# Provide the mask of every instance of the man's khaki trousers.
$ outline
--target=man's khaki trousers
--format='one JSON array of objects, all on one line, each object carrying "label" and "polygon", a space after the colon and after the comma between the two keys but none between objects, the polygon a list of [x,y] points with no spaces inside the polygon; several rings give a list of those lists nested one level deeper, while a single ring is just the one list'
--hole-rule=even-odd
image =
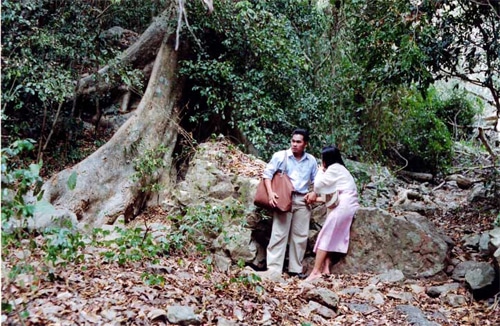
[{"label": "man's khaki trousers", "polygon": [[299,273],[303,273],[302,261],[306,251],[311,214],[311,210],[309,206],[305,204],[304,195],[298,194],[292,194],[292,208],[291,212],[285,213],[274,212],[271,238],[267,250],[267,266],[268,270],[274,270],[282,272],[284,263],[287,244],[289,244],[289,259],[288,272]]}]

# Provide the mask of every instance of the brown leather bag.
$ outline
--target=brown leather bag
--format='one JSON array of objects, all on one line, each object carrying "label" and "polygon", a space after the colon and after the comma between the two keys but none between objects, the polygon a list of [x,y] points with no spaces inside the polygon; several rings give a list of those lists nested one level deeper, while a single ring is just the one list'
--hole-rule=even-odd
[{"label": "brown leather bag", "polygon": [[292,192],[295,190],[286,172],[287,159],[286,150],[285,153],[285,159],[284,161],[285,165],[282,170],[278,170],[274,175],[271,181],[272,188],[274,192],[278,193],[277,206],[273,208],[269,203],[269,197],[265,186],[264,179],[261,179],[259,184],[257,188],[256,194],[254,198],[254,205],[271,210],[277,210],[283,212],[290,212],[292,205]]}]

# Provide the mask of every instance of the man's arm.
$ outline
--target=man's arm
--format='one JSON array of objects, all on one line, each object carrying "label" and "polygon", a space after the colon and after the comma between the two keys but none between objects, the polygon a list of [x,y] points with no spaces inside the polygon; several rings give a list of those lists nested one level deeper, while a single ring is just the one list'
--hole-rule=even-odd
[{"label": "man's arm", "polygon": [[[311,204],[317,201],[318,197],[319,198],[317,193],[313,190],[309,192],[308,192],[305,197],[305,200],[307,204]],[[311,170],[310,180],[311,184],[314,184],[315,178],[318,172],[318,165],[316,164],[316,160],[311,154],[311,159],[315,162]]]}]

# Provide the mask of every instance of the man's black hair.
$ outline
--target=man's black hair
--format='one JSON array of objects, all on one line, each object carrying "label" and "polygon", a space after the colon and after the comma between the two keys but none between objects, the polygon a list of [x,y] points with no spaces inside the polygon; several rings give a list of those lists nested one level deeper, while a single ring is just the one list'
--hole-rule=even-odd
[{"label": "man's black hair", "polygon": [[298,134],[303,136],[303,140],[306,142],[309,142],[309,132],[307,130],[303,129],[295,129],[292,134],[292,136]]}]

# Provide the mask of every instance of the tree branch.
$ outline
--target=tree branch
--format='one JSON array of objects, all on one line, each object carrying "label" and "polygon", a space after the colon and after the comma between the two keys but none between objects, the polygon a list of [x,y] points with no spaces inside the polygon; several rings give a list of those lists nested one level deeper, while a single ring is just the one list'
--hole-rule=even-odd
[{"label": "tree branch", "polygon": [[[168,29],[168,16],[170,13],[170,9],[166,9],[161,15],[157,17],[154,21],[139,38],[139,39],[123,52],[118,59],[121,64],[127,65],[131,65],[134,67],[139,67],[144,66],[153,60],[154,60],[159,47]],[[103,82],[99,82],[101,76],[103,76],[109,72],[111,67],[110,65],[106,65],[95,73],[91,75],[81,78],[78,83],[77,95],[88,94],[95,92],[101,93],[117,86],[116,81],[108,83]]]}]

